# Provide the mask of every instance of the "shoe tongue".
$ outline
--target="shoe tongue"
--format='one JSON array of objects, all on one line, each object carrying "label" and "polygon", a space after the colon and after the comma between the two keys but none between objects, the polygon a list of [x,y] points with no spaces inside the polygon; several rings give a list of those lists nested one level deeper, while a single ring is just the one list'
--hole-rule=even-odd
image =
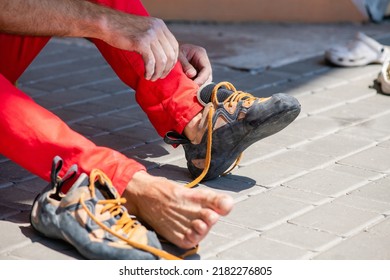
[{"label": "shoe tongue", "polygon": [[[211,83],[201,88],[201,89],[198,93],[198,101],[204,106],[211,102],[211,98],[214,87],[215,89],[216,84],[215,83]],[[222,102],[228,98],[233,92],[223,87],[222,87],[218,89],[217,93],[217,97],[219,102]]]},{"label": "shoe tongue", "polygon": [[[96,181],[95,184],[95,195],[99,200],[114,199],[117,197],[117,192],[112,186],[108,186],[108,184],[102,184],[98,181]],[[90,179],[88,175],[84,173],[82,173],[75,183],[73,185],[69,192],[75,189],[83,187],[88,187],[90,183]]]},{"label": "shoe tongue", "polygon": [[95,183],[95,193],[96,197],[100,200],[114,199],[117,198],[117,192],[114,187],[110,186],[106,183],[107,184],[102,184],[98,181],[96,182]]}]

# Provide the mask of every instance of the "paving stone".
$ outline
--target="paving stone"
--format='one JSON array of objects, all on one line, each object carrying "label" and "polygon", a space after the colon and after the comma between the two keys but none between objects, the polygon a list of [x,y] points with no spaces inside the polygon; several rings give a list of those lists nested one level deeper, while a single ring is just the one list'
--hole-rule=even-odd
[{"label": "paving stone", "polygon": [[[41,104],[44,102],[52,104],[49,108],[58,107],[69,107],[75,104],[85,103],[89,101],[95,100],[97,98],[102,98],[109,95],[87,89],[68,89],[65,90],[54,92],[44,95],[46,96],[41,96],[35,99],[37,103]],[[82,113],[86,114],[89,113],[85,111]]]},{"label": "paving stone", "polygon": [[299,214],[312,208],[309,204],[272,195],[267,192],[262,192],[262,193],[252,196],[245,200],[237,203],[231,213],[225,219],[229,222],[241,226],[263,231],[282,223]]},{"label": "paving stone", "polygon": [[[289,80],[285,77],[282,77],[281,75],[277,73],[273,73],[272,71],[265,71],[260,73],[256,74],[242,76],[235,84],[235,87],[239,90],[240,90],[252,93],[252,94],[256,94],[255,90],[258,88],[266,87],[267,86],[274,85],[286,82]],[[257,96],[260,97],[262,96]]]},{"label": "paving stone", "polygon": [[2,245],[0,248],[0,255],[4,254],[13,250],[19,247],[25,246],[32,243],[31,238],[34,239],[35,233],[32,228],[28,225],[24,224],[17,224],[12,222],[0,220],[0,226],[2,233]]},{"label": "paving stone", "polygon": [[375,89],[370,88],[370,83],[373,79],[372,75],[367,78],[362,79],[355,81],[349,81],[348,83],[334,87],[328,89],[317,94],[326,98],[341,102],[355,102],[360,99],[364,99],[370,97],[375,96],[377,93]]},{"label": "paving stone", "polygon": [[299,96],[299,101],[301,105],[301,114],[308,114],[312,115],[317,114],[320,112],[328,110],[335,107],[343,105],[341,101],[328,98],[325,94],[315,93],[311,94],[302,96]]},{"label": "paving stone", "polygon": [[46,49],[39,54],[30,65],[29,70],[39,69],[40,68],[58,64],[66,64],[70,62],[80,60],[80,57],[92,55],[97,55],[94,49],[85,48],[81,48],[74,46],[69,45],[67,46],[63,44],[50,43],[58,46],[58,50],[45,54]]},{"label": "paving stone", "polygon": [[254,193],[258,193],[268,190],[255,184],[257,182],[246,177],[242,177],[231,173],[230,175],[220,177],[215,179],[200,183],[200,187],[211,189],[229,195],[235,199],[235,200],[239,200],[246,199],[250,194]]},{"label": "paving stone", "polygon": [[165,143],[161,140],[156,141],[148,143],[144,145],[125,151],[124,154],[131,158],[135,158],[149,161],[161,164],[169,163],[178,159],[184,158],[184,152],[182,147],[175,148]]},{"label": "paving stone", "polygon": [[338,204],[346,205],[347,206],[352,207],[366,211],[371,211],[380,214],[386,214],[390,213],[390,200],[386,200],[380,201],[368,198],[360,194],[359,190],[363,188],[361,188],[358,190],[353,192],[350,194],[342,196],[334,200],[333,203]]},{"label": "paving stone", "polygon": [[159,136],[154,128],[147,124],[141,124],[143,125],[138,125],[124,128],[117,131],[115,131],[115,135],[117,135],[126,139],[135,139],[143,141],[144,143],[155,142],[161,140],[161,136]]},{"label": "paving stone", "polygon": [[351,166],[339,164],[340,163],[335,163],[331,165],[330,165],[324,169],[329,170],[335,172],[340,172],[338,173],[351,175],[362,178],[362,183],[367,181],[377,179],[375,178],[383,177],[383,174],[376,172],[359,168]]},{"label": "paving stone", "polygon": [[333,134],[334,135],[329,135],[306,144],[296,148],[299,150],[311,154],[315,154],[337,158],[348,156],[348,155],[357,151],[365,149],[372,145],[372,141],[347,135]]},{"label": "paving stone", "polygon": [[19,166],[15,163],[10,161],[6,161],[1,163],[0,164],[0,178],[1,178],[5,181],[13,182],[17,182],[22,181],[32,176],[30,172]]},{"label": "paving stone", "polygon": [[69,124],[70,128],[77,132],[85,137],[90,138],[94,136],[103,134],[107,134],[107,132],[101,129],[93,127],[86,126],[82,123],[77,123],[71,123]]},{"label": "paving stone", "polygon": [[[77,54],[71,54],[68,56],[68,60],[61,60],[57,58],[50,58],[54,60],[53,62],[45,64],[35,64],[24,73],[21,80],[22,83],[29,84],[34,83],[40,80],[44,80],[58,76],[60,76],[66,73],[71,73],[77,71],[99,67],[107,64],[103,58],[96,52],[89,53],[85,56],[81,57]],[[45,59],[49,59],[48,55]],[[57,56],[61,54],[56,54]]]},{"label": "paving stone", "polygon": [[29,191],[26,191],[22,189],[20,189],[14,186],[11,186],[11,187],[0,189],[0,203],[11,207],[17,209],[26,210],[30,210],[32,204],[36,196],[36,194]]},{"label": "paving stone", "polygon": [[286,182],[282,185],[292,188],[297,189],[304,191],[331,197],[337,197],[357,188],[364,183],[361,177],[344,173],[334,172],[330,170],[323,169],[319,169],[306,174],[299,177]]},{"label": "paving stone", "polygon": [[243,236],[253,236],[253,231],[245,228],[239,227],[226,223],[222,222],[218,222],[211,230],[204,240],[200,243],[199,253],[202,257],[202,259],[216,259],[215,253],[220,251],[224,248],[230,243],[234,243],[234,242],[238,243],[242,240]]},{"label": "paving stone", "polygon": [[341,135],[349,135],[349,136],[362,138],[370,141],[375,142],[381,141],[388,138],[390,135],[390,131],[381,130],[379,129],[375,129],[369,126],[368,122],[358,124],[344,129],[338,132],[337,133]]},{"label": "paving stone", "polygon": [[280,163],[301,167],[307,170],[309,170],[323,166],[328,164],[332,161],[332,157],[325,155],[316,155],[308,153],[295,149],[290,149],[286,151],[270,157],[268,160]]},{"label": "paving stone", "polygon": [[376,201],[387,203],[390,203],[390,189],[389,191],[390,177],[388,176],[385,177],[377,180],[376,180],[367,184],[352,192],[352,194],[357,196],[362,197],[369,199]]},{"label": "paving stone", "polygon": [[323,57],[315,56],[315,57],[299,60],[300,61],[290,63],[276,68],[278,71],[289,72],[296,74],[300,74],[302,76],[308,76],[313,75],[317,73],[323,73],[331,70],[332,68],[324,62],[324,61]]},{"label": "paving stone", "polygon": [[334,119],[318,115],[314,115],[297,120],[292,123],[281,132],[285,134],[303,138],[308,140],[313,139],[327,135],[329,135],[342,129],[349,126],[350,123],[342,120]]},{"label": "paving stone", "polygon": [[293,224],[285,223],[261,234],[261,237],[271,240],[303,249],[303,250],[316,251],[320,251],[331,244],[336,242],[341,241],[341,237],[339,237],[333,234],[321,231],[308,228]]},{"label": "paving stone", "polygon": [[269,190],[269,193],[273,195],[274,196],[282,197],[288,199],[297,201],[309,204],[316,205],[322,204],[326,202],[330,199],[328,196],[298,189],[291,188],[285,186],[289,183],[288,182],[284,184],[283,185],[283,186],[276,187]]},{"label": "paving stone", "polygon": [[242,243],[222,252],[217,255],[217,260],[233,260],[235,259],[240,260],[244,259],[249,260],[281,260],[300,259],[304,259],[307,252],[304,250],[284,244],[263,238],[257,237],[258,238],[253,238],[243,242]]},{"label": "paving stone", "polygon": [[214,64],[212,65],[213,71],[213,80],[216,84],[217,83],[225,81],[231,82],[237,89],[241,89],[246,85],[241,82],[244,78],[248,76],[252,76],[252,74],[248,71],[238,71],[225,66]]},{"label": "paving stone", "polygon": [[390,148],[390,140],[386,140],[388,141],[384,141],[378,144],[379,147]]},{"label": "paving stone", "polygon": [[14,187],[18,189],[36,194],[45,188],[48,184],[48,182],[38,177],[35,177],[35,176],[29,179],[14,184]]},{"label": "paving stone", "polygon": [[[357,102],[347,104],[341,108],[336,108],[320,113],[320,115],[332,118],[343,121],[346,121],[352,123],[359,123],[375,117],[385,113],[388,113],[390,109],[390,99],[383,99],[381,95],[376,95]],[[378,99],[382,99],[379,103]]]},{"label": "paving stone", "polygon": [[390,155],[390,149],[382,147],[377,146],[364,150],[358,153],[354,154],[339,161],[340,164],[344,164],[365,169],[378,172],[389,172],[390,168],[390,161],[388,160]]},{"label": "paving stone", "polygon": [[258,185],[265,186],[274,186],[286,181],[291,177],[296,177],[305,172],[304,168],[298,166],[294,166],[280,162],[274,162],[268,159],[258,161],[254,164],[246,166],[241,167],[236,170],[234,170],[233,174],[247,177],[255,180]]},{"label": "paving stone", "polygon": [[16,214],[20,212],[18,211],[20,210],[6,206],[0,204],[0,219],[4,219],[8,217]]},{"label": "paving stone", "polygon": [[[381,69],[381,65],[375,64],[371,64],[366,66],[358,67],[332,67],[328,72],[327,70],[326,75],[334,77],[341,77],[346,80],[350,81],[351,85],[358,84],[359,84],[359,81],[364,80],[367,86],[371,83],[372,83],[374,78],[376,78]],[[368,77],[369,81],[365,81],[365,77]]]},{"label": "paving stone", "polygon": [[344,237],[349,236],[361,231],[380,220],[383,216],[375,213],[358,209],[335,203],[329,203],[317,207],[313,210],[300,216],[290,220],[291,223],[316,230],[324,231]]},{"label": "paving stone", "polygon": [[125,150],[140,146],[144,144],[144,141],[137,139],[124,137],[120,135],[114,133],[110,133],[108,134],[102,135],[90,138],[96,144],[100,146],[107,147],[114,149],[121,152]]},{"label": "paving stone", "polygon": [[173,180],[182,184],[185,184],[192,181],[192,179],[187,169],[187,168],[177,165],[173,164],[165,164],[163,165],[149,170],[149,173],[155,176],[165,177],[171,180]]},{"label": "paving stone", "polygon": [[388,217],[387,219],[364,231],[352,237],[345,240],[341,243],[334,247],[316,256],[315,259],[328,260],[390,260],[390,220]]},{"label": "paving stone", "polygon": [[284,152],[286,149],[285,147],[277,145],[276,143],[272,143],[272,141],[259,141],[255,143],[254,143],[243,152],[239,163],[239,166],[246,166],[265,158],[269,157],[276,153]]},{"label": "paving stone", "polygon": [[11,251],[9,254],[19,259],[32,260],[71,260],[78,259],[83,260],[84,258],[72,247],[64,242],[58,241],[53,241],[49,239],[42,238],[37,240],[31,244],[25,246]]}]

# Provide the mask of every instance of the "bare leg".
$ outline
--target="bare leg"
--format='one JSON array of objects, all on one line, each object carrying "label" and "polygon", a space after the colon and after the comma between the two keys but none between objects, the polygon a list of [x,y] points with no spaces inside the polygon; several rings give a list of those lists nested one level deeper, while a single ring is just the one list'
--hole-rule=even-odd
[{"label": "bare leg", "polygon": [[233,206],[233,198],[224,194],[219,194],[211,190],[197,189],[190,189],[161,177],[155,177],[143,171],[135,173],[135,174],[129,183],[123,195],[127,200],[127,207],[130,213],[136,215],[141,221],[145,222],[149,225],[158,233],[166,239],[179,247],[186,249],[194,247],[206,236],[213,225],[217,222],[220,217],[228,214],[231,210]]}]

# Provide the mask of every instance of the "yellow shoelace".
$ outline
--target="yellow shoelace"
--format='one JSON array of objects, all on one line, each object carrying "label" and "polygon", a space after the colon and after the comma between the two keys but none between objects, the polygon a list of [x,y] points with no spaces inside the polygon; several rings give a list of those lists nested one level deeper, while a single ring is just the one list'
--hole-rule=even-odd
[{"label": "yellow shoelace", "polygon": [[[114,199],[102,200],[98,201],[98,204],[104,205],[101,213],[108,211],[111,215],[113,217],[121,214],[121,218],[117,222],[115,226],[115,230],[123,229],[121,230],[129,236],[127,237],[123,236],[105,225],[105,224],[99,221],[93,213],[89,210],[84,201],[84,195],[82,195],[80,199],[80,203],[90,218],[104,230],[133,247],[153,254],[159,257],[169,260],[179,260],[183,259],[167,252],[148,245],[143,244],[130,240],[130,238],[135,231],[142,225],[131,217],[123,206],[123,204],[127,202],[125,198],[118,197]],[[90,183],[89,187],[94,197],[95,194],[95,183],[98,179],[100,184],[112,186],[110,179],[100,170],[94,169],[90,175]]]},{"label": "yellow shoelace", "polygon": [[[249,102],[260,100],[265,100],[269,98],[258,98],[248,93],[242,91],[238,91],[231,83],[227,82],[219,82],[214,88],[212,92],[211,98],[212,104],[219,103],[217,94],[218,90],[222,87],[233,92],[223,103],[229,105],[227,106],[232,107],[234,103],[236,103],[244,99]],[[206,175],[210,167],[211,159],[212,137],[213,128],[212,125],[212,120],[215,110],[214,106],[210,106],[207,117],[207,143],[206,150],[205,167],[200,175],[195,179],[191,182],[186,184],[185,187],[191,188],[195,186],[201,182]],[[228,170],[223,173],[223,175],[230,173],[233,169],[237,167],[239,163],[242,158],[242,152],[237,158],[233,164]]]}]

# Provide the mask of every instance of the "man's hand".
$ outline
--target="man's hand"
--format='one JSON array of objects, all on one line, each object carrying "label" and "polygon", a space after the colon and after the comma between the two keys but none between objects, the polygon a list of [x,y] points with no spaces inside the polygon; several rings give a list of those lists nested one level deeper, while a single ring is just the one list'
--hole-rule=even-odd
[{"label": "man's hand", "polygon": [[179,56],[179,60],[181,63],[184,71],[187,76],[192,79],[200,86],[206,83],[212,81],[212,68],[207,54],[205,49],[201,47],[189,44],[183,44],[178,48],[180,49]]},{"label": "man's hand", "polygon": [[120,14],[109,13],[106,18],[107,20],[103,40],[115,47],[126,50],[137,52],[142,55],[145,65],[145,78],[152,81],[166,77],[177,62],[179,51],[179,47],[178,42],[161,19],[150,17],[142,17],[118,13]]}]

